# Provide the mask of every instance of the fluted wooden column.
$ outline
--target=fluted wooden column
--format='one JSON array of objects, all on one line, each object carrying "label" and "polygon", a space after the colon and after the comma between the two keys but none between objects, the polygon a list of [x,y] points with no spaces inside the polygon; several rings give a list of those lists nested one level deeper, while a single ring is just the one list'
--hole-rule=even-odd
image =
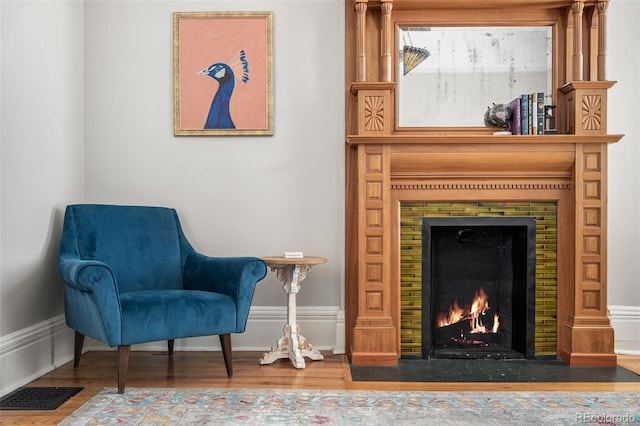
[{"label": "fluted wooden column", "polygon": [[356,22],[356,81],[361,82],[366,81],[366,55],[365,51],[366,43],[366,22],[367,0],[355,0]]},{"label": "fluted wooden column", "polygon": [[572,5],[573,21],[573,46],[572,69],[572,81],[583,81],[583,60],[582,39],[583,35],[582,26],[582,22],[584,6],[584,2],[581,0],[575,0]]},{"label": "fluted wooden column", "polygon": [[601,0],[596,3],[598,12],[598,55],[597,59],[598,67],[598,73],[597,77],[600,82],[606,80],[606,58],[607,54],[606,45],[606,12],[609,4],[609,0]]},{"label": "fluted wooden column", "polygon": [[590,35],[589,36],[589,67],[588,80],[593,81],[598,81],[598,61],[599,43],[598,39],[599,25],[598,26],[599,21],[598,12],[595,7],[591,12],[589,30]]},{"label": "fluted wooden column", "polygon": [[571,81],[573,77],[572,63],[573,53],[573,41],[574,37],[573,20],[573,12],[569,10],[566,17],[567,25],[565,35],[565,55],[564,59],[565,67],[564,83],[567,83]]},{"label": "fluted wooden column", "polygon": [[381,29],[382,27],[381,36],[381,73],[380,80],[384,82],[392,82],[392,60],[393,32],[391,14],[393,3],[390,1],[383,1],[381,4]]}]

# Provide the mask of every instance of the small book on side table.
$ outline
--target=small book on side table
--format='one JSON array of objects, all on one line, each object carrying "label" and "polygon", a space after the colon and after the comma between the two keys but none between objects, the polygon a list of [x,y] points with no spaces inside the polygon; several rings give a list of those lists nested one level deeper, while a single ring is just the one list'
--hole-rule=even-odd
[{"label": "small book on side table", "polygon": [[284,252],[283,253],[283,257],[289,259],[300,259],[304,258],[303,253],[304,252],[298,251],[286,251]]}]

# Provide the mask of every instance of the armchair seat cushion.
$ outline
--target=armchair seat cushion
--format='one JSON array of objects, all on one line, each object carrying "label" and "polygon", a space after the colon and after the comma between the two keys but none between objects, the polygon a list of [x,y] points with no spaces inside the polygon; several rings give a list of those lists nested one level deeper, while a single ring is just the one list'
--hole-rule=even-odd
[{"label": "armchair seat cushion", "polygon": [[235,333],[236,319],[236,306],[233,298],[222,294],[195,290],[145,290],[127,292],[120,295],[120,300],[122,311],[122,344],[127,345],[146,342],[172,339],[177,336],[184,337],[192,337],[210,335],[212,329],[221,334]]}]

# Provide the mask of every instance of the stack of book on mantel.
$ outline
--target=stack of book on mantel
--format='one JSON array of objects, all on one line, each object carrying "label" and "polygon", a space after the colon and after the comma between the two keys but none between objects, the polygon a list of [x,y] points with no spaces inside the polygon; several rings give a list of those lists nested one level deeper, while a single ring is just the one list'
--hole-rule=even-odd
[{"label": "stack of book on mantel", "polygon": [[557,134],[555,127],[555,118],[553,114],[555,107],[554,105],[545,105],[544,96],[544,92],[535,92],[537,93],[524,94],[512,100],[509,104],[512,113],[511,126],[511,133],[514,135],[532,135]]}]

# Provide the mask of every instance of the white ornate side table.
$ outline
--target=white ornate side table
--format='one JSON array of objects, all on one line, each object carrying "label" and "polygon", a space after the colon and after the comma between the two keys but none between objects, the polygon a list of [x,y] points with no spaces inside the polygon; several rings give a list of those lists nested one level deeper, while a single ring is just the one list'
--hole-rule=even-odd
[{"label": "white ornate side table", "polygon": [[276,346],[272,347],[271,351],[264,354],[260,360],[260,364],[270,364],[279,359],[289,358],[294,368],[305,368],[304,356],[316,361],[324,359],[320,352],[314,349],[300,332],[300,328],[296,322],[296,295],[300,289],[300,282],[306,277],[306,273],[315,265],[326,263],[327,259],[323,257],[311,256],[306,256],[302,258],[287,258],[279,256],[274,257],[263,257],[262,259],[277,275],[278,279],[284,283],[284,290],[288,296],[287,316],[289,321],[284,328],[284,335],[278,339]]}]

